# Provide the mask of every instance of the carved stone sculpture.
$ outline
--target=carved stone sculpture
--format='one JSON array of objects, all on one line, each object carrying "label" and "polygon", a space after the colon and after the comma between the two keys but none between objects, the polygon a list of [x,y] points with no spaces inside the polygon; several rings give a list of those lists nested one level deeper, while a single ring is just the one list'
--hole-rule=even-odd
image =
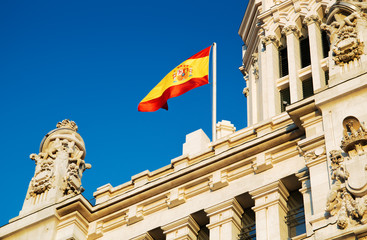
[{"label": "carved stone sculpture", "polygon": [[259,73],[258,58],[258,53],[253,53],[255,54],[252,54],[251,64],[253,68],[253,73],[255,77],[256,80],[260,79],[259,78]]},{"label": "carved stone sculpture", "polygon": [[343,120],[344,134],[341,146],[344,152],[344,153],[340,150],[334,150],[330,152],[331,168],[331,178],[333,181],[332,186],[327,198],[327,202],[326,211],[330,213],[331,216],[337,216],[337,224],[339,228],[344,229],[350,224],[365,224],[367,221],[367,164],[367,135],[365,129],[356,117],[348,117]]},{"label": "carved stone sculpture", "polygon": [[321,27],[328,32],[331,45],[331,49],[333,52],[333,59],[337,65],[343,65],[359,58],[364,52],[364,44],[361,40],[359,33],[360,32],[359,27],[367,23],[366,10],[367,5],[365,1],[356,1],[350,0],[348,1],[338,1],[329,9],[330,15],[327,20],[327,24],[323,24]]},{"label": "carved stone sculpture", "polygon": [[81,180],[83,172],[87,169],[91,168],[91,164],[86,164],[84,160],[85,154],[85,149],[83,140],[77,132],[78,128],[74,121],[66,120],[58,123],[57,128],[49,133],[42,141],[39,154],[31,154],[30,158],[34,160],[36,164],[35,174],[31,181],[27,196],[27,198],[34,197],[55,188],[55,192],[61,192],[58,195],[62,196],[81,193],[84,189],[81,185]]}]

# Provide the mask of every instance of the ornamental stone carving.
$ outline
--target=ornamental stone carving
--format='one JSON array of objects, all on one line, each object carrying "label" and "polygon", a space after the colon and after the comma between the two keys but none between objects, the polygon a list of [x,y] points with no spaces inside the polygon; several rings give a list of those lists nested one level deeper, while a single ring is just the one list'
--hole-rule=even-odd
[{"label": "ornamental stone carving", "polygon": [[243,89],[243,93],[245,97],[248,97],[249,95],[249,89],[250,88],[246,87]]},{"label": "ornamental stone carving", "polygon": [[289,34],[293,34],[298,38],[302,35],[301,32],[297,26],[293,25],[289,25],[285,27],[284,27],[282,31],[282,34],[289,35]]},{"label": "ornamental stone carving", "polygon": [[327,20],[327,23],[322,25],[321,28],[327,31],[330,39],[331,47],[335,64],[339,65],[343,65],[360,58],[360,57],[364,52],[364,44],[361,40],[360,33],[361,35],[367,23],[366,9],[367,5],[366,1],[338,1],[328,10],[330,13]]},{"label": "ornamental stone carving", "polygon": [[56,195],[63,196],[71,194],[79,194],[84,190],[81,184],[82,175],[85,170],[91,168],[91,164],[86,164],[84,160],[85,156],[85,149],[83,140],[77,132],[78,128],[74,121],[66,120],[58,123],[56,129],[47,134],[42,141],[39,154],[31,154],[30,158],[34,160],[36,164],[35,174],[31,181],[27,196],[27,199],[42,194],[54,188]]},{"label": "ornamental stone carving", "polygon": [[349,225],[364,224],[367,222],[367,152],[367,135],[364,127],[357,118],[351,116],[344,119],[343,123],[344,131],[344,135],[341,146],[343,152],[340,150],[334,150],[330,152],[331,168],[331,178],[333,181],[332,186],[327,198],[327,202],[326,211],[330,213],[331,216],[337,216],[337,224],[339,228],[344,229]]},{"label": "ornamental stone carving", "polygon": [[251,64],[253,69],[253,73],[255,77],[256,80],[259,79],[259,73],[258,58],[258,53],[253,53],[255,54],[252,54]]},{"label": "ornamental stone carving", "polygon": [[304,24],[309,25],[314,23],[321,24],[321,21],[318,15],[314,14],[311,15],[306,17],[303,22]]},{"label": "ornamental stone carving", "polygon": [[266,37],[262,38],[263,44],[266,46],[272,43],[273,44],[277,47],[277,48],[281,46],[281,44],[278,38],[276,38],[278,37],[274,35],[270,35],[268,36],[264,36]]}]

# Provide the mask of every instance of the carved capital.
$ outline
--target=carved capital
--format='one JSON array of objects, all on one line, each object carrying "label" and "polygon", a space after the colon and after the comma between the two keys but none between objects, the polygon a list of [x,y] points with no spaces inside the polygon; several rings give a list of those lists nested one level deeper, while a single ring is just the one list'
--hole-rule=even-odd
[{"label": "carved capital", "polygon": [[270,35],[265,37],[262,39],[264,45],[266,46],[270,44],[274,44],[277,48],[281,46],[281,44],[278,38],[274,35]]},{"label": "carved capital", "polygon": [[284,27],[282,31],[282,34],[288,35],[293,34],[298,38],[301,36],[301,32],[297,26],[293,25],[289,25],[289,26]]},{"label": "carved capital", "polygon": [[310,25],[314,23],[317,23],[319,26],[321,23],[321,21],[318,15],[314,14],[312,15],[311,15],[305,18],[303,22],[303,24]]}]

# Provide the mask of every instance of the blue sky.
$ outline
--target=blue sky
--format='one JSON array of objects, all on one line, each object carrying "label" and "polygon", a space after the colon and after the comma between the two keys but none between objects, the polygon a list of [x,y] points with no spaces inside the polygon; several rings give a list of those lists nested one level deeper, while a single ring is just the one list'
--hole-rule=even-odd
[{"label": "blue sky", "polygon": [[28,157],[32,153],[38,153],[40,143],[45,134],[54,129],[59,121],[70,119],[76,122],[86,145],[86,162],[92,164],[92,168],[84,172],[82,183],[86,191],[82,194],[88,199],[93,198],[93,192],[100,186],[110,182],[114,187],[130,180],[132,176],[148,169],[152,171],[170,164],[171,159],[182,155],[182,147],[186,135],[200,128],[211,138],[211,85],[205,85],[168,101],[169,111],[161,110],[151,113],[137,112],[137,105],[151,89],[172,69],[190,56],[216,42],[218,46],[218,93],[217,120],[230,120],[238,130],[247,126],[246,113],[246,100],[242,93],[245,82],[238,68],[241,64],[241,39],[237,33],[247,4],[247,0],[215,1],[196,0],[176,1],[167,0],[157,1],[125,1],[117,0],[97,1],[93,0],[63,1],[36,0],[32,1],[2,0],[0,4],[0,82],[1,136],[0,140],[1,164],[0,186],[2,190],[0,201],[0,225],[6,224],[10,218],[16,217],[21,209],[29,183],[34,173],[35,163]]}]

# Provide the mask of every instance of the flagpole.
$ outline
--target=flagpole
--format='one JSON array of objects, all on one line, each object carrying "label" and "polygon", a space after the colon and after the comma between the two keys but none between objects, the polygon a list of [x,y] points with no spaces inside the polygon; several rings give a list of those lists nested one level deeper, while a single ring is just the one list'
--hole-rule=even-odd
[{"label": "flagpole", "polygon": [[212,77],[213,75],[212,84],[212,88],[213,86],[212,93],[212,136],[212,140],[213,142],[216,141],[216,118],[217,112],[216,105],[217,98],[216,100],[217,90],[216,86],[217,84],[217,64],[216,60],[217,56],[217,45],[214,41],[213,45],[213,49],[212,66]]}]

